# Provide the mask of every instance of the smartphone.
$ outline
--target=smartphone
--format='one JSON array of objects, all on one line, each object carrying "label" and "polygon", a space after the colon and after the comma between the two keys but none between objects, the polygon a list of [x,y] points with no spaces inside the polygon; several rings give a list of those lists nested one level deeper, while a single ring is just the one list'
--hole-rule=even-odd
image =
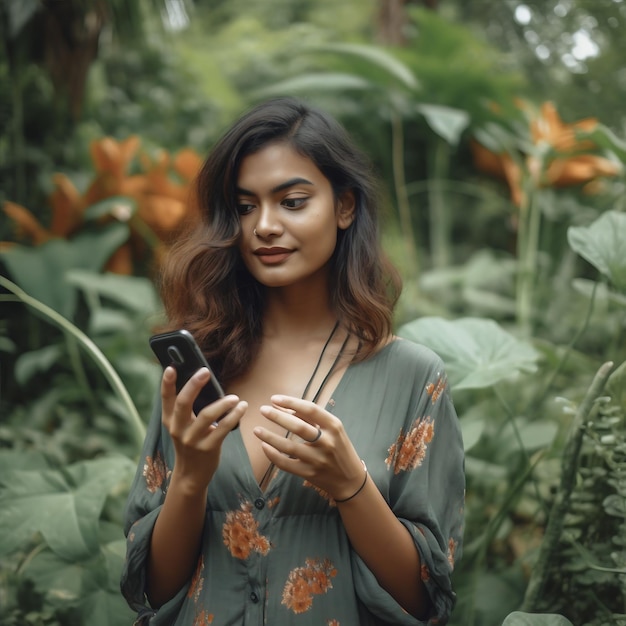
[{"label": "smartphone", "polygon": [[154,335],[149,339],[150,346],[164,369],[169,366],[175,367],[177,373],[176,384],[177,394],[197,370],[203,367],[208,368],[211,374],[209,381],[202,389],[194,402],[193,409],[196,414],[204,407],[225,395],[223,390],[202,352],[191,333],[186,330],[177,330]]}]

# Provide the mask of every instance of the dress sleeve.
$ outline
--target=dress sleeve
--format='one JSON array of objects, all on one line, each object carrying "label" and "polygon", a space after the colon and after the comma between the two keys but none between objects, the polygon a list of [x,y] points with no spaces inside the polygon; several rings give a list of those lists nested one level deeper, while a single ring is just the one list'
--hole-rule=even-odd
[{"label": "dress sleeve", "polygon": [[[364,599],[369,610],[388,623],[412,625],[422,624],[441,625],[448,622],[456,598],[450,581],[454,565],[461,555],[465,486],[464,451],[459,422],[449,392],[447,378],[442,361],[430,350],[421,352],[428,359],[417,368],[409,406],[404,426],[390,443],[385,461],[386,469],[389,474],[388,497],[390,508],[410,532],[420,556],[421,576],[431,600],[431,611],[424,623],[409,615],[378,584],[375,578],[358,556],[353,551],[353,567],[359,598]],[[404,385],[411,384],[407,378],[405,370],[403,380]]]},{"label": "dress sleeve", "polygon": [[139,616],[155,612],[149,608],[145,594],[146,567],[152,532],[164,500],[173,464],[170,447],[169,454],[162,435],[160,396],[154,403],[154,408],[148,427],[137,469],[127,500],[124,518],[124,531],[127,541],[127,551],[121,578],[121,590],[130,607],[138,612]]}]

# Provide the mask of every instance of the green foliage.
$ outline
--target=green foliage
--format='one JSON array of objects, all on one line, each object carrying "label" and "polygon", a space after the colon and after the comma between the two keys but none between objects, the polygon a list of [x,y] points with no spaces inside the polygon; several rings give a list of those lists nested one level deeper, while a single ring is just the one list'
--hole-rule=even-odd
[{"label": "green foliage", "polygon": [[533,614],[518,612],[516,611],[507,616],[501,626],[572,626],[572,623],[561,615],[549,614]]},{"label": "green foliage", "polygon": [[[102,350],[76,326],[2,277],[1,284],[42,318],[64,331],[57,339],[49,334],[44,346],[29,351],[25,349],[31,338],[12,333],[16,342],[8,344],[9,354],[21,351],[14,361],[16,391],[3,398],[3,412],[8,416],[0,431],[0,566],[0,591],[11,598],[4,623],[29,623],[35,614],[46,623],[113,625],[132,621],[132,614],[119,594],[119,579],[126,546],[121,528],[123,504],[136,466],[136,454],[145,432],[134,404],[146,415],[158,384],[160,368],[147,355],[146,319],[159,309],[153,286],[144,278],[103,275],[78,269],[68,274],[68,285],[84,290],[89,323],[89,333],[102,346]],[[5,331],[19,326],[19,318],[5,319]],[[92,359],[84,362],[78,352],[83,349]],[[112,364],[124,375],[125,387]]]},{"label": "green foliage", "polygon": [[519,373],[536,371],[539,354],[529,343],[518,340],[492,320],[476,318],[464,318],[453,321],[432,317],[423,317],[401,327],[398,331],[399,335],[429,346],[445,361],[451,384],[456,389],[478,389],[492,386]]},{"label": "green foliage", "polygon": [[72,318],[76,308],[76,291],[64,280],[67,270],[74,268],[82,268],[94,271],[100,271],[110,256],[129,236],[128,226],[116,222],[104,230],[83,232],[72,240],[54,239],[36,248],[32,248],[17,246],[0,253],[0,258],[5,264],[9,273],[27,292],[65,317]]},{"label": "green foliage", "polygon": [[602,274],[620,291],[626,293],[626,242],[623,237],[623,233],[626,232],[626,214],[610,211],[603,214],[592,224],[588,227],[569,227],[568,232],[568,239],[572,249],[594,266]]},{"label": "green foliage", "polygon": [[612,373],[606,384],[607,395],[598,398],[592,410],[591,419],[582,424],[580,456],[578,462],[578,480],[573,488],[561,536],[556,539],[554,548],[556,553],[549,564],[546,596],[563,612],[574,616],[588,624],[616,623],[626,618],[624,610],[625,593],[623,581],[626,574],[626,546],[624,540],[626,529],[626,404],[623,391],[626,387],[626,361]]},{"label": "green foliage", "polygon": [[419,79],[430,102],[457,108],[468,112],[474,125],[480,125],[492,117],[486,105],[490,102],[497,102],[511,112],[511,96],[523,88],[525,80],[522,74],[516,71],[508,59],[484,37],[479,37],[461,22],[455,23],[437,12],[411,6],[410,11],[413,25],[409,45],[397,51],[398,56],[410,67]]},{"label": "green foliage", "polygon": [[[373,158],[393,192],[388,201],[396,213],[385,229],[385,245],[404,273],[405,289],[397,319],[400,335],[430,345],[447,363],[466,447],[467,501],[464,555],[453,577],[459,599],[452,623],[467,626],[588,624],[595,626],[624,618],[624,451],[626,446],[624,365],[616,369],[600,394],[591,381],[601,363],[626,361],[626,267],[623,179],[595,195],[542,187],[526,213],[518,213],[501,188],[478,175],[470,163],[467,138],[473,132],[487,144],[515,155],[533,149],[510,105],[517,92],[539,82],[519,76],[520,54],[503,53],[492,45],[501,33],[507,45],[523,32],[506,3],[481,3],[490,16],[489,38],[450,18],[449,4],[438,13],[412,8],[407,46],[397,50],[372,44],[376,4],[359,0],[274,0],[264,3],[197,0],[191,26],[179,38],[159,27],[161,2],[109,1],[107,5],[128,36],[139,20],[144,35],[135,42],[102,35],[100,53],[89,74],[83,117],[69,129],[64,118],[49,115],[58,110],[51,79],[41,67],[25,62],[17,68],[0,57],[0,119],[0,195],[46,212],[46,204],[27,200],[45,195],[52,170],[68,169],[80,188],[90,140],[108,134],[118,138],[140,133],[144,145],[176,149],[189,144],[204,153],[220,132],[250,101],[272,94],[297,93],[337,114]],[[160,314],[158,296],[149,279],[100,274],[104,259],[128,237],[127,225],[111,223],[108,228],[33,249],[3,250],[3,270],[18,286],[2,278],[0,332],[0,410],[0,598],[4,601],[1,624],[119,624],[133,621],[117,590],[123,555],[122,510],[143,429],[139,416],[148,414],[161,371],[148,354],[147,339]],[[25,45],[37,2],[2,3],[0,24]],[[625,142],[602,124],[587,135],[616,161],[626,162]],[[557,32],[552,0],[544,8],[533,5],[533,25],[539,35]],[[520,324],[517,293],[523,272],[532,297],[530,332]],[[531,245],[520,248],[520,221],[532,214],[536,227]],[[543,587],[531,606],[524,606],[530,582],[541,574]],[[596,6],[578,7],[566,20],[572,28]],[[457,3],[457,15],[475,16],[472,3]],[[89,210],[94,221],[109,216],[103,206]],[[498,124],[487,104],[491,100],[501,105]],[[533,271],[528,273],[521,250],[531,251]],[[562,524],[563,533],[543,538],[544,530]],[[581,99],[556,100],[573,111]],[[535,17],[545,11],[544,31]],[[610,15],[619,2],[600,9]],[[8,229],[0,224],[0,238],[7,239]],[[539,555],[549,548],[545,566]],[[555,50],[568,42],[554,40]]]}]

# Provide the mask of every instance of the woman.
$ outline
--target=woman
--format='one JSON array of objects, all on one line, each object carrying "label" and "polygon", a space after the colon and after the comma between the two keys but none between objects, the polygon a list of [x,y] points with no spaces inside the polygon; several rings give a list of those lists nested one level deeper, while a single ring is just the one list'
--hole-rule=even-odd
[{"label": "woman", "polygon": [[127,505],[128,552],[121,588],[130,605],[150,624],[366,626],[388,624],[446,623],[454,602],[449,576],[460,553],[464,485],[462,441],[441,361],[427,348],[392,337],[392,314],[400,283],[381,252],[378,236],[378,204],[370,168],[338,123],[326,114],[287,97],[263,103],[245,114],[220,140],[202,167],[197,185],[202,223],[172,251],[163,274],[162,293],[170,327],[191,330],[228,395],[194,414],[191,406],[210,374],[203,368],[175,395],[175,370],[167,368]]}]

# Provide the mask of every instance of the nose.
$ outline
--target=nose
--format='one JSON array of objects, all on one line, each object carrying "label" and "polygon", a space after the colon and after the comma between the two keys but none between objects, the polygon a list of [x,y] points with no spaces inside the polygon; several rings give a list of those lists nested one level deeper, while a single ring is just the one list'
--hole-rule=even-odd
[{"label": "nose", "polygon": [[279,236],[283,231],[283,227],[276,210],[272,206],[266,205],[262,205],[260,209],[255,227],[255,234],[260,238],[267,238]]}]

